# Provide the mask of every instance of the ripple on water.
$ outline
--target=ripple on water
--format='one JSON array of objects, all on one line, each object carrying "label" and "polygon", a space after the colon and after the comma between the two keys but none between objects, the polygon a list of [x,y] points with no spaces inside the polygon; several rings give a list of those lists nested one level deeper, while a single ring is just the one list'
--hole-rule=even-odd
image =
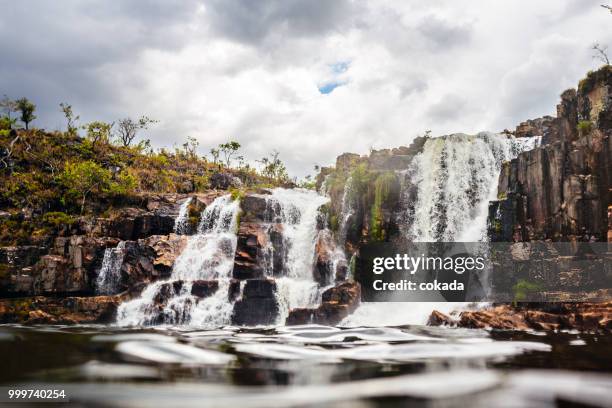
[{"label": "ripple on water", "polygon": [[498,359],[515,355],[530,351],[551,351],[551,346],[543,343],[531,342],[498,341],[494,342],[471,342],[443,343],[439,342],[427,343],[412,343],[394,344],[384,343],[369,345],[360,345],[338,349],[328,349],[316,346],[299,346],[287,344],[262,343],[242,344],[234,345],[237,351],[265,358],[288,360],[311,359],[335,361],[344,359],[353,360],[379,362],[383,361],[402,362],[437,359]]},{"label": "ripple on water", "polygon": [[205,349],[188,345],[164,341],[160,342],[156,341],[125,341],[116,345],[115,350],[127,356],[142,360],[158,363],[192,364],[213,365],[224,365],[234,360],[235,356],[217,351]]}]

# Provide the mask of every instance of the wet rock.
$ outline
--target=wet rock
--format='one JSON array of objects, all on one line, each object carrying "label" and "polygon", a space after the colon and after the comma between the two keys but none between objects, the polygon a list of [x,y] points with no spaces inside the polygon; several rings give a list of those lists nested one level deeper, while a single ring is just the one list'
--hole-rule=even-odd
[{"label": "wet rock", "polygon": [[316,308],[300,308],[292,309],[289,313],[286,323],[288,325],[311,324],[335,325],[339,323],[350,314],[354,312],[360,303],[361,295],[361,288],[358,282],[345,282],[337,286],[326,290],[322,295],[322,302],[320,306]]},{"label": "wet rock", "polygon": [[427,325],[432,326],[454,326],[456,322],[449,316],[446,315],[436,310],[433,310],[428,320]]},{"label": "wet rock", "polygon": [[167,304],[170,299],[180,294],[182,288],[184,283],[182,280],[178,280],[166,283],[160,285],[160,286],[156,294],[153,298],[154,303],[157,305],[163,305]]},{"label": "wet rock", "polygon": [[188,236],[171,234],[166,236],[152,236],[142,240],[125,242],[124,256],[121,268],[121,278],[119,284],[119,291],[128,290],[136,285],[143,283],[149,283],[170,276],[175,261],[187,244]]},{"label": "wet rock", "polygon": [[275,294],[277,289],[276,282],[272,279],[254,279],[247,280],[241,298],[235,302],[232,318],[232,323],[238,325],[245,325],[249,326],[258,325],[266,325],[273,324],[278,317],[279,307]]},{"label": "wet rock", "polygon": [[277,276],[282,274],[286,255],[286,250],[283,241],[281,224],[273,224],[253,222],[241,222],[238,233],[237,245],[233,273],[233,277],[237,279],[254,279],[263,278],[266,273]]},{"label": "wet rock", "polygon": [[234,302],[240,296],[241,288],[241,281],[237,279],[231,279],[230,282],[228,293],[228,301],[230,302]]},{"label": "wet rock", "polygon": [[[563,303],[535,304],[522,306],[500,305],[482,310],[461,312],[455,324],[460,327],[485,329],[522,330],[541,330],[545,331],[558,330],[599,331],[609,332],[612,328],[612,302],[604,302],[600,303]],[[429,325],[443,325],[454,321],[449,317],[435,310],[429,318]]]},{"label": "wet rock", "polygon": [[344,257],[337,246],[329,230],[325,229],[318,232],[317,238],[315,244],[315,262],[313,272],[313,277],[321,286],[325,286],[334,280],[337,282],[345,280],[347,275],[348,266]]},{"label": "wet rock", "polygon": [[216,280],[197,280],[192,282],[191,294],[197,297],[202,298],[208,297],[214,294],[218,290],[219,286],[219,282]]}]

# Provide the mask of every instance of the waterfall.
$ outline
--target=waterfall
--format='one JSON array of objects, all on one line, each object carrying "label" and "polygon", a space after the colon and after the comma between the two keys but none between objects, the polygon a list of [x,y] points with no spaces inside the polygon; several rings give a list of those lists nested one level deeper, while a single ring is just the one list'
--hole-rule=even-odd
[{"label": "waterfall", "polygon": [[181,204],[177,218],[175,219],[174,228],[174,232],[177,234],[184,234],[188,232],[189,226],[189,219],[188,214],[189,206],[192,201],[192,197],[189,197]]},{"label": "waterfall", "polygon": [[317,234],[317,219],[319,207],[329,201],[329,199],[312,191],[297,189],[284,189],[278,188],[273,190],[271,195],[267,196],[268,208],[275,209],[272,221],[282,224],[283,240],[283,245],[286,249],[283,276],[276,278],[277,290],[277,299],[280,311],[278,322],[283,324],[290,310],[297,307],[315,307],[320,301],[320,295],[323,290],[313,278],[314,252]]},{"label": "waterfall", "polygon": [[[140,298],[120,304],[117,321],[119,325],[142,325],[158,323],[203,325],[216,326],[230,323],[234,303],[227,300],[237,240],[236,234],[238,213],[240,209],[239,202],[227,196],[217,197],[202,213],[201,222],[195,235],[191,236],[186,247],[176,260],[169,280],[152,283],[143,292]],[[199,280],[217,280],[219,285],[215,293],[201,300],[191,293],[193,282]],[[155,300],[164,292],[172,289],[166,304],[161,305]]]},{"label": "waterfall", "polygon": [[[400,226],[400,231],[413,242],[477,242],[486,241],[486,223],[489,201],[496,199],[498,178],[503,162],[515,158],[519,153],[539,147],[541,137],[515,139],[509,136],[482,132],[476,135],[455,134],[427,140],[421,153],[417,154],[408,169],[399,172],[401,184],[400,204],[406,212],[397,216]],[[355,313],[349,316],[341,324],[345,326],[361,326],[425,324],[432,310],[438,310],[446,313],[467,307],[467,303],[408,302],[362,303]]]},{"label": "waterfall", "polygon": [[476,135],[456,134],[427,140],[421,153],[417,155],[407,173],[410,182],[405,184],[416,186],[416,197],[407,209],[409,225],[407,229],[409,237],[413,242],[478,242],[486,239],[486,220],[489,201],[496,199],[498,178],[502,163],[513,158],[522,151],[531,149],[539,143],[537,138],[529,139],[516,139],[503,135],[482,132]]},{"label": "waterfall", "polygon": [[120,241],[116,248],[106,248],[103,259],[101,268],[96,281],[96,294],[109,295],[117,293],[119,283],[121,276],[121,268],[125,254],[125,241]]}]

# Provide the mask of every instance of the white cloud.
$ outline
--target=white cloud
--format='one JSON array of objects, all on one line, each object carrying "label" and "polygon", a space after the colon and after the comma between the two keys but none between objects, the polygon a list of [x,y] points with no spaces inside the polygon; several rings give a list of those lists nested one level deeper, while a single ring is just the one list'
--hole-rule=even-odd
[{"label": "white cloud", "polygon": [[[39,125],[53,127],[63,122],[57,104],[61,101],[70,101],[84,120],[112,120],[122,116],[146,114],[161,121],[149,134],[156,146],[181,144],[188,135],[199,138],[202,154],[217,144],[232,138],[243,143],[245,156],[253,160],[277,148],[295,176],[309,173],[313,164],[330,165],[338,154],[347,151],[366,153],[368,149],[409,144],[413,137],[429,128],[436,134],[508,129],[525,119],[553,112],[559,93],[576,82],[589,69],[596,67],[588,47],[595,41],[612,46],[611,16],[594,1],[459,2],[448,0],[433,4],[416,1],[257,1],[189,1],[170,7],[160,0],[135,1],[122,5],[92,0],[85,6],[75,2],[41,2],[45,12],[34,15],[14,1],[0,18],[0,35],[9,40],[1,45],[0,91],[14,97],[27,96],[39,104]],[[326,95],[319,88],[333,82],[342,84]],[[346,62],[346,69],[334,72],[333,65]]]}]

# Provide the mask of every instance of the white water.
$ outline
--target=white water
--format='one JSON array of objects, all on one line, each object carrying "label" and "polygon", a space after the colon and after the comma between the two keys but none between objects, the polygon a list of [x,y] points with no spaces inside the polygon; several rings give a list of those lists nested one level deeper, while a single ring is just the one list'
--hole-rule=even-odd
[{"label": "white water", "polygon": [[181,204],[177,218],[175,219],[174,230],[175,234],[184,234],[187,232],[189,223],[188,222],[188,212],[189,206],[192,200],[192,197],[189,197]]},{"label": "white water", "polygon": [[120,241],[116,248],[106,248],[103,259],[101,268],[96,281],[96,293],[101,294],[108,295],[117,293],[118,289],[118,285],[121,277],[121,268],[125,254],[125,241]]},{"label": "white water", "polygon": [[273,190],[272,194],[266,197],[270,204],[277,203],[280,209],[278,216],[274,221],[282,223],[283,243],[287,253],[284,265],[285,276],[276,279],[277,287],[277,299],[280,310],[278,321],[282,325],[287,317],[290,309],[298,307],[316,307],[320,301],[320,295],[323,289],[313,279],[314,250],[317,233],[317,217],[319,207],[330,200],[312,191],[297,189],[278,189]]},{"label": "white water", "polygon": [[[143,325],[152,323],[161,314],[164,323],[206,326],[217,326],[230,323],[234,303],[228,301],[228,292],[237,240],[236,235],[239,202],[231,200],[228,195],[215,199],[203,212],[197,234],[190,237],[187,246],[175,261],[171,278],[167,281],[158,281],[148,286],[142,293],[140,298],[124,303],[118,308],[118,325]],[[171,298],[160,312],[154,300],[162,285],[182,279],[184,283],[179,293]],[[219,281],[219,288],[213,295],[204,299],[199,299],[191,294],[192,282],[196,280],[210,280],[215,279]]]},{"label": "white water", "polygon": [[416,156],[409,172],[412,184],[416,184],[418,189],[416,201],[409,216],[412,222],[409,228],[409,235],[413,242],[478,242],[486,239],[486,221],[489,201],[496,199],[498,178],[502,163],[513,158],[522,151],[529,150],[538,144],[538,138],[526,139],[515,139],[508,136],[482,132],[476,135],[455,134],[449,136],[429,139],[425,144],[422,152]]}]

